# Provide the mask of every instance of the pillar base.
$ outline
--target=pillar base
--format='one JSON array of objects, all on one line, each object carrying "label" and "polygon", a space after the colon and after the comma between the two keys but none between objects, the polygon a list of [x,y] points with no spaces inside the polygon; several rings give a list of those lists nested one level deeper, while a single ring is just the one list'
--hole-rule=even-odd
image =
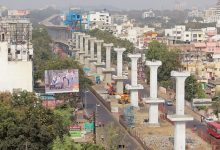
[{"label": "pillar base", "polygon": [[77,52],[75,51],[80,51],[80,49],[78,48],[73,48],[71,51]]},{"label": "pillar base", "polygon": [[113,75],[112,78],[117,81],[120,80],[118,81],[122,81],[128,79],[128,77],[123,75],[121,76],[117,76]]},{"label": "pillar base", "polygon": [[84,58],[89,58],[91,56],[87,54],[87,56],[85,53]]},{"label": "pillar base", "polygon": [[173,122],[184,122],[193,121],[193,117],[192,117],[188,115],[168,115],[167,118]]},{"label": "pillar base", "polygon": [[163,103],[166,101],[160,98],[142,98],[143,101],[147,104],[158,104]]},{"label": "pillar base", "polygon": [[106,73],[111,73],[115,72],[115,68],[102,68],[102,72],[108,74]]},{"label": "pillar base", "polygon": [[79,50],[79,54],[81,55],[86,53],[84,52],[80,52]]},{"label": "pillar base", "polygon": [[104,62],[98,63],[97,62],[93,64],[97,67],[101,67],[105,66],[105,63]]},{"label": "pillar base", "polygon": [[143,85],[142,85],[139,84],[135,86],[127,84],[125,87],[127,90],[133,91],[137,91],[143,89],[144,89]]},{"label": "pillar base", "polygon": [[97,62],[97,58],[89,58],[89,60],[88,58],[89,62]]}]

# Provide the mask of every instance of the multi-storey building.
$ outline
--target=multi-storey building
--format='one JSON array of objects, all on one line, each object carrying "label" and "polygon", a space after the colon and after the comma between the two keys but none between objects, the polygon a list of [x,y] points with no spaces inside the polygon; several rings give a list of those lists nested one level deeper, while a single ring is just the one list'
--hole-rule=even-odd
[{"label": "multi-storey building", "polygon": [[26,90],[30,92],[34,91],[33,90],[33,68],[32,64],[33,52],[33,47],[30,41],[32,36],[31,31],[32,30],[31,23],[26,19],[10,19],[4,18],[4,19],[0,21],[0,69],[1,67],[0,76],[0,91],[9,91],[9,92]]},{"label": "multi-storey building", "polygon": [[142,18],[151,18],[155,17],[155,13],[151,10],[147,11],[142,13]]},{"label": "multi-storey building", "polygon": [[178,42],[178,41],[187,43],[194,42],[202,42],[207,40],[211,37],[215,35],[217,35],[217,29],[214,27],[210,27],[199,29],[189,29],[187,32],[185,26],[176,26],[173,28],[169,29],[165,29],[165,35],[168,39],[168,40],[173,42],[174,43]]}]

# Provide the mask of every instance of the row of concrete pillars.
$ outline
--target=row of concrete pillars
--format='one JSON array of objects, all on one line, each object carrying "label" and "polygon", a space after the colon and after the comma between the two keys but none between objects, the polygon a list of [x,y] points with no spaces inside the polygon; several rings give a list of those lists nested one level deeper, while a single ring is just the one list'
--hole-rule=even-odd
[{"label": "row of concrete pillars", "polygon": [[[123,48],[114,48],[114,50],[117,54],[117,75],[111,75],[116,70],[111,67],[111,52],[113,45],[112,43],[108,44],[104,43],[103,45],[106,49],[106,63],[102,62],[101,48],[104,41],[102,40],[97,40],[96,38],[92,37],[83,33],[73,33],[72,40],[75,44],[75,47],[71,50],[75,51],[76,57],[77,60],[86,67],[91,68],[96,67],[96,72],[98,75],[105,74],[104,80],[106,84],[111,83],[112,79],[116,81],[116,92],[119,94],[123,94],[124,85],[123,87],[124,80],[128,79],[127,75],[126,77],[122,72],[123,64],[123,52],[127,49]],[[185,122],[193,120],[193,118],[184,114],[185,98],[184,99],[185,91],[185,81],[188,76],[190,76],[190,72],[184,72],[172,71],[170,75],[176,79],[176,115],[169,115],[168,117],[171,121],[175,122],[174,147],[175,150],[185,150]],[[146,103],[150,105],[149,110],[149,125],[159,125],[159,117],[158,104],[164,103],[164,99],[158,98],[158,91],[157,93],[158,85],[157,81],[158,71],[158,67],[162,66],[162,61],[145,61],[145,63],[150,69],[150,98],[142,98]],[[128,54],[128,56],[131,60],[131,84],[126,84],[126,89],[130,91],[131,106],[138,107],[138,90],[145,88],[137,82],[137,62],[141,55],[142,54]],[[96,42],[97,48],[97,56],[95,59],[94,48]],[[89,40],[90,42],[90,51],[89,48]]]}]

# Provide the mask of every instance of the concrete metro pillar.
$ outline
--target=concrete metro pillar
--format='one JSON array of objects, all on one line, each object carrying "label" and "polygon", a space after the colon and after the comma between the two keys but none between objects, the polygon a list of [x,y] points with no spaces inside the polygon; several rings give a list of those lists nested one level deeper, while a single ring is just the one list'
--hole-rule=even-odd
[{"label": "concrete metro pillar", "polygon": [[84,38],[85,51],[84,60],[85,67],[89,67],[89,58],[88,60],[89,56],[89,47],[88,43],[89,45],[89,40],[90,36],[89,35],[85,35]]},{"label": "concrete metro pillar", "polygon": [[84,48],[84,41],[83,37],[85,34],[84,33],[80,33],[79,35],[80,41],[80,52],[79,50],[80,62],[82,64],[84,64],[84,53],[85,55]]},{"label": "concrete metro pillar", "polygon": [[150,68],[150,98],[147,98],[145,102],[149,104],[150,104],[149,109],[149,125],[159,125],[159,115],[158,104],[164,102],[164,100],[158,98],[157,95],[157,91],[158,87],[157,83],[157,78],[158,74],[157,73],[158,67],[162,65],[162,62],[160,61],[146,61],[146,65]]},{"label": "concrete metro pillar", "polygon": [[96,38],[89,38],[90,44],[90,56],[89,61],[90,65],[89,65],[91,70],[94,71],[95,67],[94,69],[94,64],[93,63],[97,61],[97,58],[95,58],[94,53],[94,48],[95,44],[94,46]]},{"label": "concrete metro pillar", "polygon": [[74,32],[72,35],[74,36],[71,38],[75,38],[71,40],[74,40],[72,41],[76,44],[73,44],[76,46],[72,49],[75,54],[75,59],[78,60],[79,60],[79,50],[80,52],[79,45],[79,34],[81,33],[77,32]]},{"label": "concrete metro pillar", "polygon": [[113,44],[112,43],[108,44],[104,43],[104,47],[106,48],[106,67],[105,69],[104,67],[102,72],[105,74],[105,78],[104,80],[106,84],[109,83],[113,82],[112,81],[112,73],[116,70],[113,68],[111,68],[111,49],[113,46]]},{"label": "concrete metro pillar", "polygon": [[176,114],[174,115],[168,115],[168,119],[172,120],[171,121],[175,122],[174,145],[174,150],[185,150],[186,142],[185,143],[186,137],[186,127],[185,123],[188,121],[192,121],[193,119],[193,117],[184,114],[185,98],[185,82],[186,78],[190,76],[190,72],[185,71],[183,72],[172,71],[170,75],[176,79]]},{"label": "concrete metro pillar", "polygon": [[105,41],[101,40],[97,40],[95,41],[97,45],[97,61],[98,62],[94,63],[96,67],[97,74],[101,76],[102,74],[102,66],[103,68],[105,64],[106,63],[102,62],[101,57],[102,59],[101,51],[102,43]]},{"label": "concrete metro pillar", "polygon": [[116,77],[114,74],[113,77],[113,78],[116,82],[116,90],[117,94],[122,94],[124,93],[123,88],[124,90],[123,80],[128,79],[128,77],[123,75],[122,72],[123,59],[122,56],[123,52],[127,49],[123,48],[114,48],[114,49],[117,54],[117,73]]},{"label": "concrete metro pillar", "polygon": [[140,107],[138,105],[139,96],[138,95],[138,90],[143,89],[143,86],[139,84],[137,84],[137,62],[138,60],[141,56],[141,54],[128,54],[128,56],[131,60],[131,85],[126,84],[128,85],[126,85],[126,89],[130,91],[131,106],[138,107],[136,108]]}]

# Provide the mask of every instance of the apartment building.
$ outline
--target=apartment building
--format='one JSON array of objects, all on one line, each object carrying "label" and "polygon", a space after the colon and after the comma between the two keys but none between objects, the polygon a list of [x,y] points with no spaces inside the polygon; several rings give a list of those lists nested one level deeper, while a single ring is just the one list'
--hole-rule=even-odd
[{"label": "apartment building", "polygon": [[4,19],[0,21],[0,69],[1,67],[0,76],[0,92],[8,91],[11,92],[17,91],[21,91],[25,90],[31,92],[33,91],[33,67],[32,63],[33,55],[33,47],[30,41],[32,36],[31,32],[32,28],[30,22],[26,19],[27,20],[17,18],[13,20],[5,18]]}]

